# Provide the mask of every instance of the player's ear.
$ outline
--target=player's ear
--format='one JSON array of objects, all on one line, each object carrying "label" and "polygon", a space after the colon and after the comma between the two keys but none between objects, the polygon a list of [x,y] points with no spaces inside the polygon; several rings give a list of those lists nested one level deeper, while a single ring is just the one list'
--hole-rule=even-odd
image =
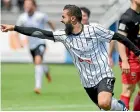
[{"label": "player's ear", "polygon": [[76,19],[76,17],[75,16],[71,16],[71,20],[73,23]]}]

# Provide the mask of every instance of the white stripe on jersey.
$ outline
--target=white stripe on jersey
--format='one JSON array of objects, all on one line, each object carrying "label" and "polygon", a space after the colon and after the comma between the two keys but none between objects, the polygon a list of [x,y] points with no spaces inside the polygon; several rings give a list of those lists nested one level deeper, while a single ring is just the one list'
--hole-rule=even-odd
[{"label": "white stripe on jersey", "polygon": [[[20,26],[30,27],[34,27],[42,29],[46,28],[45,27],[47,21],[48,23],[48,19],[47,15],[38,11],[37,11],[31,16],[30,16],[26,13],[21,14],[18,20],[17,21],[17,25]],[[38,45],[43,44],[45,44],[45,40],[37,38],[31,37],[28,38],[29,42],[29,45],[30,49],[35,49]]]},{"label": "white stripe on jersey", "polygon": [[55,40],[60,41],[62,42],[70,53],[73,59],[73,61],[75,65],[78,69],[80,74],[81,81],[84,87],[90,88],[88,87],[93,87],[99,83],[103,78],[108,77],[114,77],[113,74],[112,70],[109,65],[108,60],[108,54],[105,45],[106,42],[110,42],[114,34],[114,32],[107,30],[100,25],[98,24],[93,24],[91,25],[84,25],[83,30],[79,35],[74,35],[72,34],[67,36],[64,30],[53,32]]}]

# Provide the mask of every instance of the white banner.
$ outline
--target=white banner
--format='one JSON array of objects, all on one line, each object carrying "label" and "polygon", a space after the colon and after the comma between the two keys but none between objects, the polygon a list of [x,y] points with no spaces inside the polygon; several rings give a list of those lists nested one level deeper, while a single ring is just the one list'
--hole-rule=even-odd
[{"label": "white banner", "polygon": [[[32,58],[29,51],[28,45],[28,41],[26,36],[22,35],[20,35],[20,39],[23,46],[22,48],[19,43],[19,42],[16,37],[13,36],[13,32],[4,33],[0,32],[0,45],[1,57],[1,61],[4,62],[32,62]],[[46,50],[44,57],[44,62],[53,63],[65,63],[65,61],[66,55],[65,57],[66,52],[65,48],[63,44],[58,42],[54,43],[53,41],[46,40],[47,49]]]}]

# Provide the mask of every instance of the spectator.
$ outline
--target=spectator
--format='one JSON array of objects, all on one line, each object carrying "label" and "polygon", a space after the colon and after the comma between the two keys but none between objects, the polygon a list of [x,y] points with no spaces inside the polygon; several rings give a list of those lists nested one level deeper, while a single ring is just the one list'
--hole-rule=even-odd
[{"label": "spectator", "polygon": [[12,6],[11,0],[3,0],[1,1],[2,5],[2,9],[5,9],[9,11],[11,10]]},{"label": "spectator", "polygon": [[25,10],[23,8],[24,0],[17,0],[17,5],[20,11],[21,11]]}]

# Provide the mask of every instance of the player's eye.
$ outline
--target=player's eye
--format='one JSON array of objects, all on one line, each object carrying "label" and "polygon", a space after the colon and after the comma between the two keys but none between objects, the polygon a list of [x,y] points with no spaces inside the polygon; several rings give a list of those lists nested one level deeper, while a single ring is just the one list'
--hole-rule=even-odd
[{"label": "player's eye", "polygon": [[64,16],[61,17],[64,19]]}]

